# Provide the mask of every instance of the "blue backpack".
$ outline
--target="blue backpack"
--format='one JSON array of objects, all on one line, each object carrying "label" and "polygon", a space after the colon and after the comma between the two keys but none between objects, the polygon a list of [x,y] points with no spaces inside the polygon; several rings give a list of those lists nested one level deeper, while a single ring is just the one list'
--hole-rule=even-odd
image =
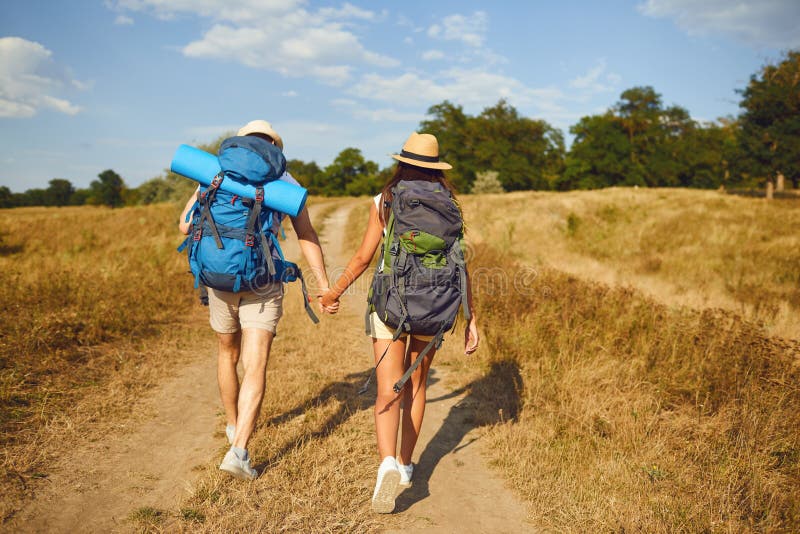
[{"label": "blue backpack", "polygon": [[[280,148],[256,136],[236,136],[224,140],[220,147],[218,157],[221,170],[208,187],[199,189],[196,203],[187,216],[187,221],[192,220],[191,232],[177,251],[187,250],[190,269],[195,279],[195,289],[201,284],[214,289],[231,292],[244,290],[256,292],[267,284],[300,280],[306,311],[314,322],[319,322],[310,306],[305,283],[298,265],[285,260],[275,232],[279,226],[274,219],[279,215],[262,204],[264,196],[263,185],[279,178],[285,172],[286,160]],[[239,197],[220,188],[226,179],[257,187],[255,199]]]}]

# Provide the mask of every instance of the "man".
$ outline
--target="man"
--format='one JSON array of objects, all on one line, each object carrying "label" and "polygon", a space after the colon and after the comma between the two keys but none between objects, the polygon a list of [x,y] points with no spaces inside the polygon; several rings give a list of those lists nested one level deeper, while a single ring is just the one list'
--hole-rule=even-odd
[{"label": "man", "polygon": [[[226,434],[231,446],[219,468],[238,478],[255,479],[259,474],[251,467],[247,444],[254,430],[264,395],[266,382],[266,369],[272,344],[283,309],[283,286],[279,281],[260,287],[255,291],[248,290],[232,293],[208,288],[208,298],[211,328],[218,334],[218,380],[220,393],[227,420]],[[311,276],[318,286],[318,294],[328,290],[328,280],[318,236],[311,223],[306,207],[295,217],[291,217],[301,250],[312,271]],[[254,120],[238,131],[237,136],[257,136],[283,150],[283,140],[266,120]],[[191,222],[186,220],[195,203],[196,195],[192,195],[183,211],[180,221],[180,230],[185,236],[190,232]],[[284,214],[275,212],[272,231],[276,233]],[[296,185],[300,185],[286,171],[279,179]],[[244,374],[240,385],[236,367],[241,358]]]}]

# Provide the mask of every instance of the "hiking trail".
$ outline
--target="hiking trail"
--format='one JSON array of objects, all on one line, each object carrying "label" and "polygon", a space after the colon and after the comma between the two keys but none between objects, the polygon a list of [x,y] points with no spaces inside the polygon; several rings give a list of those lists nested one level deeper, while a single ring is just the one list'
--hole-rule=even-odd
[{"label": "hiking trail", "polygon": [[[190,348],[195,356],[173,369],[139,401],[124,424],[124,431],[106,440],[83,443],[62,455],[53,465],[46,483],[7,526],[17,532],[125,532],[137,529],[129,517],[141,510],[176,510],[190,493],[210,460],[221,455],[227,445],[216,379],[216,349],[207,321],[207,308],[196,307],[187,321],[186,331],[209,331],[209,336],[193,336]],[[413,461],[417,464],[412,487],[400,492],[395,511],[404,520],[403,532],[531,532],[523,502],[506,487],[499,475],[488,468],[481,452],[480,431],[470,421],[468,392],[447,389],[447,369],[434,363],[429,381],[427,411]],[[342,250],[341,237],[356,201],[342,203],[325,218],[321,238],[329,271],[334,277],[344,267],[354,250]],[[358,329],[363,321],[361,299],[345,305],[339,315]],[[286,241],[287,256],[298,257],[299,251],[294,239]],[[446,343],[460,343],[459,336],[453,336]]]}]

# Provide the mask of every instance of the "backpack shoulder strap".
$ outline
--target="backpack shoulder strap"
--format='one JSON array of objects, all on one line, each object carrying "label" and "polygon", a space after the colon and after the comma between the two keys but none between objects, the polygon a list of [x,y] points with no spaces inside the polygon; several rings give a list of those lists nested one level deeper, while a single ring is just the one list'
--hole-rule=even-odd
[{"label": "backpack shoulder strap", "polygon": [[[245,226],[246,236],[245,246],[251,247],[255,245],[255,239],[257,234],[260,239],[263,255],[265,259],[270,276],[275,276],[276,270],[267,238],[265,235],[261,221],[262,204],[264,197],[264,192],[263,187],[257,187],[256,192],[255,199],[251,208],[249,216]],[[269,218],[271,222],[271,213]]]},{"label": "backpack shoulder strap", "polygon": [[456,264],[459,274],[459,280],[461,299],[461,304],[463,315],[468,324],[471,319],[471,311],[469,308],[467,273],[466,263],[462,247],[462,238],[460,237],[453,242],[448,253],[449,258]]}]

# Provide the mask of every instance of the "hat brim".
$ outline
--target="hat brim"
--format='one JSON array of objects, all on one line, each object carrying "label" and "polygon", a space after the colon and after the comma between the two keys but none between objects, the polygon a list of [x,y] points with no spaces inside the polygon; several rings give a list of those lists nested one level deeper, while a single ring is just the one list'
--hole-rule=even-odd
[{"label": "hat brim", "polygon": [[452,165],[448,163],[442,161],[438,162],[426,162],[404,157],[398,154],[391,154],[390,156],[394,159],[401,162],[415,166],[425,168],[443,170],[448,170],[452,169]]},{"label": "hat brim", "polygon": [[273,139],[278,147],[283,151],[284,145],[281,136],[270,127],[266,127],[265,125],[248,123],[237,132],[237,136],[244,136],[258,133],[266,135]]}]

